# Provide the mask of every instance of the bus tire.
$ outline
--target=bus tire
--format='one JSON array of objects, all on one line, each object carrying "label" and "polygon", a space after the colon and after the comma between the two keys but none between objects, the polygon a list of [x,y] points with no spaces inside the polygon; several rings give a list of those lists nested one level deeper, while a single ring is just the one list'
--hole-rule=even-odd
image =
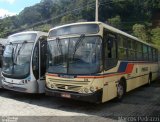
[{"label": "bus tire", "polygon": [[117,87],[117,101],[121,101],[123,98],[126,92],[126,83],[124,79],[122,79],[118,82]]},{"label": "bus tire", "polygon": [[148,85],[149,87],[152,81],[152,73],[149,73],[148,81]]}]

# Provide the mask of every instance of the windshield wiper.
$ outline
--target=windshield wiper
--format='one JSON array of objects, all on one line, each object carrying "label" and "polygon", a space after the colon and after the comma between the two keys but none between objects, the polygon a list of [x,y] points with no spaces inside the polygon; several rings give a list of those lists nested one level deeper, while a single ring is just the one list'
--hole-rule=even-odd
[{"label": "windshield wiper", "polygon": [[14,51],[13,44],[14,43],[10,42],[10,45],[12,45],[12,47],[11,57],[12,61],[12,74],[14,72],[14,68],[15,64],[14,59]]},{"label": "windshield wiper", "polygon": [[75,54],[78,48],[83,41],[85,37],[85,34],[82,34],[79,38],[75,45],[73,56],[73,60],[75,55]]},{"label": "windshield wiper", "polygon": [[59,38],[56,38],[56,42],[59,50],[61,54],[62,55],[63,55],[62,46],[62,45]]},{"label": "windshield wiper", "polygon": [[25,43],[27,43],[27,41],[24,41],[19,49],[17,53],[17,57],[20,53],[20,51]]},{"label": "windshield wiper", "polygon": [[16,61],[17,63],[17,59],[20,54],[20,52],[24,44],[28,42],[26,41],[24,41],[19,49],[18,49],[16,57]]},{"label": "windshield wiper", "polygon": [[12,64],[14,64],[14,55],[13,57],[14,53],[14,50],[12,41],[11,43],[10,41],[10,45],[12,45],[12,50],[11,54]]}]

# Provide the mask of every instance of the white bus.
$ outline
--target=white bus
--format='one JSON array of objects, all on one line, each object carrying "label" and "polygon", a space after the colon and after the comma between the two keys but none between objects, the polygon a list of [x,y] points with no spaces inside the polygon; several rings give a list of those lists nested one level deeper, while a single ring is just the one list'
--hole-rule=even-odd
[{"label": "white bus", "polygon": [[[7,42],[7,39],[4,39],[0,38],[0,74],[1,72],[2,64],[2,60],[3,56],[4,48]],[[2,88],[1,77],[1,73],[0,76],[0,88]]]},{"label": "white bus", "polygon": [[8,37],[9,42],[7,44],[4,51],[3,57],[2,78],[2,84],[3,88],[15,91],[27,93],[44,93],[45,80],[44,77],[46,70],[46,61],[45,63],[47,48],[47,37],[48,33],[35,31],[26,31],[28,32],[23,32],[17,33]]},{"label": "white bus", "polygon": [[49,66],[47,70],[46,77],[46,95],[55,96],[92,102],[100,103],[108,101],[114,98],[122,99],[125,93],[130,91],[145,84],[149,84],[158,77],[158,53],[157,49],[146,43],[124,32],[103,23],[99,22],[83,22],[81,23],[77,23],[56,27],[50,30],[49,34],[48,39],[49,50],[50,54],[48,58],[48,62]]}]

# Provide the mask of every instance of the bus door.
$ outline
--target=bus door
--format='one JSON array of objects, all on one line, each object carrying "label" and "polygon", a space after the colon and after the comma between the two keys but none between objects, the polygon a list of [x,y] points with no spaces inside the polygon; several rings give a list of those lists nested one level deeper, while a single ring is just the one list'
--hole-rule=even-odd
[{"label": "bus door", "polygon": [[[117,39],[116,35],[106,30],[104,30],[103,51],[104,70],[104,74],[109,70],[110,70],[115,67],[117,66],[118,59],[117,52],[118,51],[117,48]],[[106,100],[105,96],[109,99],[111,99],[117,95],[116,85],[114,79],[112,79],[104,78],[104,83],[103,95],[104,93],[103,98],[104,96],[103,100]],[[107,82],[109,82],[109,84],[110,85],[104,85],[106,84],[108,84]],[[110,72],[114,72],[116,71],[112,71]],[[111,82],[109,81],[113,81],[114,82]],[[112,92],[109,92],[110,91]]]},{"label": "bus door", "polygon": [[46,65],[47,45],[47,38],[43,36],[39,38],[39,40],[36,45],[34,50],[33,59],[33,73],[38,83],[38,89],[39,91],[37,92],[42,93],[44,92],[45,82]]},{"label": "bus door", "polygon": [[3,57],[4,47],[1,43],[0,45],[0,68],[2,68]]},{"label": "bus door", "polygon": [[44,39],[40,40],[40,48],[39,53],[40,51],[39,55],[40,53],[40,63],[39,61],[40,67],[39,71],[40,73],[40,77],[44,77],[46,72],[46,66],[47,52],[47,39],[46,38],[42,38]]}]

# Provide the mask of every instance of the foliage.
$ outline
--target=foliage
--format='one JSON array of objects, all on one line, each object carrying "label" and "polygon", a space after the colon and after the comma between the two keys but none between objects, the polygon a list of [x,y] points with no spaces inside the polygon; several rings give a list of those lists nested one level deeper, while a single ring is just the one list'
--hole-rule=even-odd
[{"label": "foliage", "polygon": [[151,41],[150,32],[146,29],[145,25],[137,24],[136,23],[133,27],[133,34],[137,37],[146,42],[151,43]]},{"label": "foliage", "polygon": [[154,43],[155,44],[160,46],[160,27],[158,27],[156,28],[151,31],[152,37],[152,39]]},{"label": "foliage", "polygon": [[[41,2],[33,6],[29,7],[26,8],[19,13],[19,15],[5,18],[4,19],[0,19],[0,37],[5,37],[13,33],[27,29],[33,28],[36,30],[42,30],[46,31],[52,27],[63,24],[74,22],[81,20],[94,21],[95,19],[95,0],[41,0]],[[100,3],[99,8],[99,20],[106,23],[106,20],[113,26],[129,33],[132,33],[132,29],[134,30],[134,34],[139,37],[143,40],[151,43],[151,39],[154,41],[158,38],[156,32],[155,34],[155,30],[151,31],[151,25],[146,24],[148,23],[152,23],[152,17],[154,13],[156,10],[160,10],[160,0],[99,0]],[[142,32],[138,30],[142,28]],[[160,44],[158,43],[156,41],[156,44]],[[141,25],[145,25],[143,26],[139,26]]]},{"label": "foliage", "polygon": [[118,15],[114,17],[109,19],[108,20],[107,22],[112,25],[112,26],[117,28],[121,28],[121,19],[119,15]]}]

